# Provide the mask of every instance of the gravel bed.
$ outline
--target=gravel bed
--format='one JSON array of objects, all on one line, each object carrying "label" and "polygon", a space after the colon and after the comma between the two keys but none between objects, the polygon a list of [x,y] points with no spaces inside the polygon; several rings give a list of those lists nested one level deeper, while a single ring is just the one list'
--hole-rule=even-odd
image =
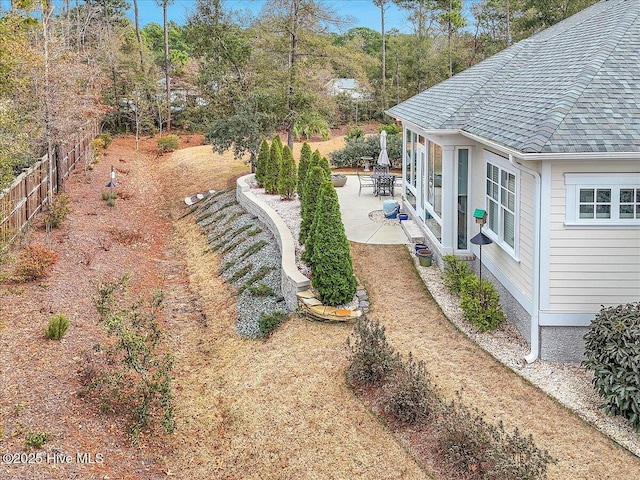
[{"label": "gravel bed", "polygon": [[[275,238],[268,228],[255,216],[246,212],[236,201],[235,190],[215,195],[205,200],[195,216],[201,220],[197,223],[207,231],[208,244],[221,254],[220,275],[238,289],[237,302],[238,316],[235,327],[238,334],[246,338],[256,338],[261,336],[258,322],[262,314],[277,311],[287,311],[281,289],[281,255]],[[273,295],[259,295],[251,292],[247,287],[259,285],[272,290]],[[258,274],[262,278],[254,278]]]}]

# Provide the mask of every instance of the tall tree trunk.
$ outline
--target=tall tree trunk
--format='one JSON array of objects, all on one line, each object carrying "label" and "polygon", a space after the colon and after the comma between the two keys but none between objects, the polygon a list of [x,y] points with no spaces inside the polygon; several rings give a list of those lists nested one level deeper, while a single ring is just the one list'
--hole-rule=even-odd
[{"label": "tall tree trunk", "polygon": [[448,55],[449,73],[449,77],[453,77],[452,60],[452,18],[451,18],[453,10],[452,0],[450,0],[449,3],[448,31]]},{"label": "tall tree trunk", "polygon": [[382,76],[381,80],[382,110],[384,111],[386,108],[386,92],[385,88],[386,78],[386,49],[385,26],[385,0],[382,0],[380,4],[381,14],[381,31],[382,41],[381,64],[382,62],[381,69]]},{"label": "tall tree trunk", "polygon": [[169,0],[163,0],[163,12],[164,34],[164,55],[165,77],[166,93],[167,115],[167,132],[170,132],[171,128],[171,89],[169,51],[168,22],[167,13]]},{"label": "tall tree trunk", "polygon": [[43,4],[42,19],[42,23],[44,42],[44,98],[45,133],[47,145],[48,171],[47,192],[48,203],[50,206],[53,198],[53,164],[55,156],[52,127],[51,102],[50,65],[50,56],[51,26],[50,24],[53,12],[53,5],[52,0],[47,0]]},{"label": "tall tree trunk", "polygon": [[139,17],[138,0],[133,0],[134,8],[134,13],[135,29],[139,48],[140,66],[141,72],[144,72],[143,44],[142,41],[139,23]]},{"label": "tall tree trunk", "polygon": [[297,115],[294,111],[295,106],[293,100],[295,92],[294,84],[297,77],[296,66],[298,38],[298,17],[300,5],[300,0],[292,0],[292,5],[293,9],[292,14],[292,23],[290,35],[289,70],[288,104],[289,118],[287,126],[287,143],[290,148],[293,149],[294,137],[294,129]]}]

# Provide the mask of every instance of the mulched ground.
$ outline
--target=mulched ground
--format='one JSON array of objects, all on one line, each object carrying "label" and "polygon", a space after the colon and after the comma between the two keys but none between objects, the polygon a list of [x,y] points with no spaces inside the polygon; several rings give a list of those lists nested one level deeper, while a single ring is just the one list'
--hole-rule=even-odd
[{"label": "mulched ground", "polygon": [[[49,435],[42,452],[70,454],[73,461],[68,464],[55,463],[51,458],[38,465],[0,463],[0,478],[27,479],[58,478],[164,478],[160,460],[166,454],[161,432],[145,431],[137,448],[127,439],[122,417],[99,414],[99,407],[78,396],[84,353],[105,340],[93,303],[97,282],[114,279],[130,272],[132,286],[136,292],[147,292],[179,278],[165,244],[172,228],[162,196],[162,187],[152,170],[142,166],[150,161],[162,162],[153,139],[145,139],[136,153],[131,139],[116,138],[99,163],[91,170],[76,168],[64,188],[71,197],[71,213],[61,226],[47,234],[40,218],[22,240],[21,244],[42,243],[60,255],[49,276],[40,281],[0,285],[0,363],[2,382],[0,393],[0,432],[2,453],[23,453],[25,448],[25,437],[28,432],[43,432]],[[69,317],[71,326],[61,342],[45,340],[43,332],[52,315],[59,312]],[[101,197],[109,180],[111,165],[116,169],[117,197],[115,207],[109,207]],[[103,454],[102,462],[82,465],[76,461],[76,453]],[[9,271],[21,246],[17,244],[15,249],[3,259],[3,271]],[[202,137],[192,137],[188,146],[198,145]]]}]

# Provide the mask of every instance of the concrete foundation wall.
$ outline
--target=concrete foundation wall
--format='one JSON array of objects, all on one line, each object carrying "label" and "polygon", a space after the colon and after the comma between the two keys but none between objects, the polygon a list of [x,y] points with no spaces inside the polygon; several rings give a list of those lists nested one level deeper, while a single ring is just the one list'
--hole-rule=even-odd
[{"label": "concrete foundation wall", "polygon": [[257,216],[269,228],[276,239],[282,256],[281,287],[286,304],[289,311],[295,311],[297,306],[297,293],[308,289],[311,281],[298,270],[295,259],[295,241],[289,229],[283,221],[271,207],[260,200],[251,192],[250,185],[255,176],[251,174],[238,178],[236,189],[236,198],[245,210]]},{"label": "concrete foundation wall", "polygon": [[583,337],[589,329],[589,327],[541,327],[541,347],[540,358],[545,361],[556,362],[580,362],[585,359],[585,342]]}]

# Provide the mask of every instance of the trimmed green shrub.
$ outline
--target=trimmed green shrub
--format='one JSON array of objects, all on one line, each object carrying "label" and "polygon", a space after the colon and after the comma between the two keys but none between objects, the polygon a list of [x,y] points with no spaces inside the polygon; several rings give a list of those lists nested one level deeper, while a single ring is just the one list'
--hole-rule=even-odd
[{"label": "trimmed green shrub", "polygon": [[69,205],[71,199],[69,195],[64,194],[60,194],[55,196],[45,217],[45,225],[49,228],[57,228],[68,215],[71,210]]},{"label": "trimmed green shrub", "polygon": [[388,135],[397,135],[401,133],[402,132],[401,128],[396,125],[392,123],[390,124],[384,124],[379,128],[379,132],[386,131]]},{"label": "trimmed green shrub", "polygon": [[300,158],[298,166],[298,181],[297,190],[298,196],[302,203],[304,192],[304,185],[311,161],[312,153],[310,145],[305,141],[303,145],[302,145]]},{"label": "trimmed green shrub", "polygon": [[287,144],[283,148],[281,163],[278,178],[278,193],[286,199],[292,199],[295,193],[297,182],[297,170],[294,158],[291,150]]},{"label": "trimmed green shrub", "polygon": [[103,132],[96,137],[101,140],[104,149],[105,148],[106,149],[110,144],[113,140],[113,136],[112,134],[107,132]]},{"label": "trimmed green shrub", "polygon": [[45,331],[45,338],[52,340],[59,340],[63,337],[69,326],[69,320],[63,313],[59,313],[51,318],[47,328]]},{"label": "trimmed green shrub", "polygon": [[174,151],[178,148],[180,144],[180,140],[178,136],[173,134],[167,135],[162,137],[157,140],[157,144],[160,151],[164,153]]},{"label": "trimmed green shrub", "polygon": [[282,160],[282,143],[279,136],[276,135],[271,143],[269,159],[265,167],[264,182],[265,193],[272,194],[276,194],[278,184],[279,170]]},{"label": "trimmed green shrub", "polygon": [[285,321],[287,317],[287,313],[283,311],[277,311],[269,313],[263,312],[259,320],[259,327],[261,332],[264,337],[268,337],[281,323]]},{"label": "trimmed green shrub", "polygon": [[258,155],[256,164],[255,177],[257,183],[259,187],[263,187],[265,174],[266,169],[269,162],[270,148],[268,142],[265,140],[263,140],[260,147]]},{"label": "trimmed green shrub", "polygon": [[315,216],[305,248],[309,247],[309,240],[312,239],[312,252],[311,261],[313,270],[312,285],[317,291],[322,302],[327,305],[340,305],[351,301],[356,293],[357,283],[354,275],[349,245],[341,218],[340,207],[337,194],[330,180],[327,179],[321,186],[318,198]]},{"label": "trimmed green shrub", "polygon": [[468,262],[465,261],[453,255],[447,255],[443,257],[445,264],[443,275],[443,280],[445,285],[451,293],[458,295],[462,292],[462,283],[463,279],[470,275],[474,275],[471,271]]},{"label": "trimmed green shrub", "polygon": [[326,157],[320,157],[320,158],[317,163],[325,172],[329,178],[331,178],[330,177],[332,173],[331,167]]},{"label": "trimmed green shrub", "polygon": [[499,304],[499,298],[493,286],[489,281],[485,280],[480,281],[475,275],[471,274],[462,279],[461,284],[461,306],[464,312],[464,318],[476,327],[483,332],[496,329],[504,319],[504,314]]},{"label": "trimmed green shrub", "polygon": [[[307,245],[307,238],[311,229],[315,215],[317,205],[317,201],[321,185],[326,181],[330,179],[322,168],[316,166],[310,168],[307,174],[304,188],[305,194],[301,202],[301,220],[299,236],[299,240],[300,244]],[[304,252],[302,257],[305,262],[310,263],[312,254],[312,242],[309,249]]]},{"label": "trimmed green shrub", "polygon": [[640,302],[617,306],[603,307],[591,324],[589,331],[585,336],[586,348],[584,366],[594,374],[593,383],[596,390],[604,402],[604,406],[608,413],[625,417],[636,430],[640,432]]},{"label": "trimmed green shrub", "polygon": [[365,387],[377,384],[389,376],[398,362],[398,356],[386,339],[385,328],[377,321],[372,321],[363,316],[357,322],[351,334],[347,339],[348,360],[349,364],[346,371],[347,380],[352,385],[358,387]]}]

